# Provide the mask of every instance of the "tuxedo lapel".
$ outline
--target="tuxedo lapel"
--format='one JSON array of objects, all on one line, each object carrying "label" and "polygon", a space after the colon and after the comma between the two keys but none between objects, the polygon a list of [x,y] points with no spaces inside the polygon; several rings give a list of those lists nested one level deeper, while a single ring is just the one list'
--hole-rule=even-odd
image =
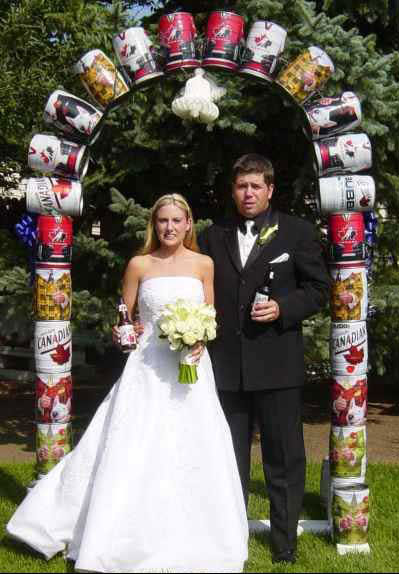
[{"label": "tuxedo lapel", "polygon": [[242,265],[239,250],[238,240],[237,233],[237,226],[232,224],[230,227],[225,230],[225,241],[227,250],[234,266],[239,273],[243,272],[242,271]]},{"label": "tuxedo lapel", "polygon": [[246,270],[255,263],[259,256],[265,252],[268,248],[275,240],[278,236],[280,231],[279,222],[279,217],[277,211],[273,211],[270,216],[268,223],[268,228],[272,228],[276,225],[278,226],[277,231],[273,232],[270,236],[270,240],[265,241],[264,245],[260,245],[259,242],[260,232],[258,238],[253,247],[248,257],[246,264],[244,268]]}]

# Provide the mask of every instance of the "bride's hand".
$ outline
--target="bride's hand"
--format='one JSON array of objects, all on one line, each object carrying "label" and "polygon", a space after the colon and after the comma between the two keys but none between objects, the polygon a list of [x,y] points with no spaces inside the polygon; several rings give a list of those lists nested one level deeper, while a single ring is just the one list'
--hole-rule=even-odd
[{"label": "bride's hand", "polygon": [[138,320],[134,320],[133,322],[133,326],[136,334],[138,338],[144,331],[144,325]]},{"label": "bride's hand", "polygon": [[204,343],[200,342],[197,342],[191,349],[190,355],[195,362],[196,363],[198,363],[204,351],[205,347]]},{"label": "bride's hand", "polygon": [[[120,346],[120,336],[119,329],[117,325],[112,326],[112,338],[113,342],[116,346]],[[143,324],[138,321],[138,320],[133,322],[133,326],[137,337],[138,337],[144,332],[144,328]]]},{"label": "bride's hand", "polygon": [[112,328],[112,339],[113,343],[117,346],[120,346],[121,342],[120,340],[120,336],[119,329],[117,325],[114,325]]}]

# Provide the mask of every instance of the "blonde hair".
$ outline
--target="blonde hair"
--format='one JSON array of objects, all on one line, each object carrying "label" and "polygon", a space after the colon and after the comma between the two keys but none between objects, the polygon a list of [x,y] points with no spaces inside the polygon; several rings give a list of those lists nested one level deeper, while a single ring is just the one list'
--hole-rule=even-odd
[{"label": "blonde hair", "polygon": [[155,230],[156,217],[159,210],[166,205],[175,205],[185,212],[187,219],[191,221],[191,229],[187,231],[183,244],[186,248],[194,251],[199,252],[196,236],[191,208],[185,198],[179,194],[175,193],[165,195],[159,198],[152,207],[150,217],[147,224],[145,240],[143,247],[140,249],[139,254],[144,255],[154,252],[161,246]]}]

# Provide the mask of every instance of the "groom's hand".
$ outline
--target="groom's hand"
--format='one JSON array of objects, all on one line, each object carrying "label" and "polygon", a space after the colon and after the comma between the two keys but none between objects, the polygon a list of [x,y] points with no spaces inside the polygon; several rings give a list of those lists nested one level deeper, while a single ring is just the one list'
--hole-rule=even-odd
[{"label": "groom's hand", "polygon": [[278,303],[275,300],[271,299],[269,301],[265,302],[258,303],[253,305],[251,313],[251,319],[258,322],[270,322],[274,321],[278,319],[280,315],[280,311]]}]

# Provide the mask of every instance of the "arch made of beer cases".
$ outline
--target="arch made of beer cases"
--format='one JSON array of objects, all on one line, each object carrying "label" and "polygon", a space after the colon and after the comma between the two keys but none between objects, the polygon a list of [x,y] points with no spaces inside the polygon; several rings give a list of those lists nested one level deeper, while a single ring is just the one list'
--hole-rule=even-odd
[{"label": "arch made of beer cases", "polygon": [[[194,72],[171,105],[175,115],[211,125],[220,114],[216,104],[226,91],[207,78],[205,70],[222,71],[258,79],[260,84],[272,85],[302,111],[304,129],[313,149],[319,211],[329,217],[330,263],[333,284],[331,294],[331,407],[332,419],[328,460],[324,461],[322,488],[328,510],[328,523],[321,521],[318,527],[302,520],[302,530],[331,530],[338,552],[367,551],[368,491],[365,484],[366,456],[368,281],[370,277],[376,222],[373,212],[375,186],[372,177],[363,173],[372,166],[371,147],[367,134],[355,131],[361,122],[361,105],[355,93],[345,92],[335,97],[320,97],[320,91],[334,71],[334,63],[321,48],[312,45],[275,74],[286,40],[286,32],[277,22],[254,21],[245,40],[243,17],[231,12],[215,11],[209,15],[205,41],[200,49],[193,15],[183,12],[162,16],[159,23],[160,50],[155,48],[143,27],[123,30],[112,39],[118,65],[100,50],[95,48],[81,57],[73,68],[96,105],[61,90],[53,91],[45,105],[44,120],[56,130],[55,134],[36,134],[30,144],[27,164],[41,175],[23,180],[28,212],[38,214],[37,222],[28,214],[19,225],[19,233],[29,244],[36,240],[34,255],[36,261],[34,282],[36,391],[36,445],[38,477],[45,474],[71,449],[72,347],[70,324],[72,290],[70,274],[72,255],[72,218],[82,214],[82,182],[88,168],[90,146],[100,135],[104,119],[115,107],[125,104],[132,92],[178,70]],[[267,522],[256,521],[252,528],[267,527]]]}]

